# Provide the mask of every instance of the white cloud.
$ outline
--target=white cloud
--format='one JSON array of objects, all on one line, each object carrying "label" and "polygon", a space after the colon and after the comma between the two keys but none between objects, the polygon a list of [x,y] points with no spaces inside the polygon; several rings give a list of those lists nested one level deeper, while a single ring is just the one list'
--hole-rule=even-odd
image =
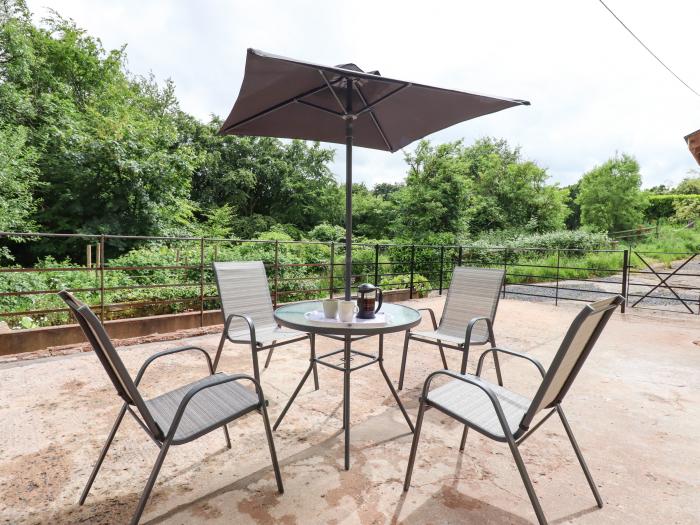
[{"label": "white cloud", "polygon": [[[482,135],[500,136],[521,147],[525,156],[548,168],[553,180],[567,184],[616,152],[628,152],[638,157],[646,186],[679,182],[695,164],[681,137],[700,127],[700,100],[666,72],[595,0],[561,1],[551,0],[474,2],[445,0],[389,2],[357,0],[352,2],[270,1],[183,1],[29,0],[29,7],[39,16],[45,15],[47,6],[72,19],[112,49],[128,43],[129,69],[136,74],[154,73],[158,79],[173,78],[182,108],[206,121],[211,113],[226,117],[236,97],[242,78],[246,48],[253,47],[288,56],[330,65],[353,61],[365,70],[376,69],[389,76],[446,87],[531,100],[532,107],[519,107],[458,125],[430,137],[437,142],[465,138],[467,143]],[[610,0],[606,3],[685,81],[700,91],[700,71],[697,67],[696,23],[700,16],[700,2],[690,0],[659,3],[628,0]],[[404,155],[357,149],[354,155],[356,180],[372,183],[399,180],[405,176]],[[338,146],[334,170],[340,177],[344,172],[344,152]]]}]

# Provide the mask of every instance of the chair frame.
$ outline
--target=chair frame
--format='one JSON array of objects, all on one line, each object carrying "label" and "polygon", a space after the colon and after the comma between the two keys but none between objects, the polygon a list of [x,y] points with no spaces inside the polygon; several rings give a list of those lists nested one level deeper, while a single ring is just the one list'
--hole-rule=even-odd
[{"label": "chair frame", "polygon": [[[419,335],[413,334],[409,329],[405,334],[398,388],[400,392],[403,388],[408,350],[410,340],[415,340],[420,342],[438,346],[444,370],[449,370],[444,351],[445,348],[456,350],[462,352],[462,358],[460,368],[462,374],[466,374],[467,363],[469,354],[470,346],[475,345],[480,346],[488,343],[492,348],[496,346],[494,330],[493,329],[493,319],[485,316],[478,316],[469,320],[465,333],[465,342],[457,345],[445,343],[438,339],[430,339]],[[488,340],[483,342],[471,342],[471,336],[475,326],[481,322],[485,323],[488,334]],[[431,308],[419,308],[418,311],[427,311],[431,319],[433,330],[437,331],[439,327],[434,310]],[[499,386],[502,386],[502,379],[499,360],[496,355],[494,361]],[[497,310],[500,298],[500,291],[496,294],[496,298],[493,310],[493,318]],[[505,279],[505,271],[503,273],[499,290],[503,287],[503,283]],[[445,313],[444,309],[441,318],[441,323]]]},{"label": "chair frame", "polygon": [[[625,300],[617,295],[609,305],[602,309],[603,317],[588,340],[575,365],[553,401],[541,410],[549,410],[537,423],[529,427],[539,410],[538,406],[554,376],[548,378],[547,373],[541,363],[530,355],[496,347],[489,348],[480,355],[475,376],[459,374],[449,370],[441,370],[431,373],[427,378],[423,386],[411,449],[404,484],[404,492],[409,489],[425,412],[427,408],[435,408],[460,422],[464,425],[460,447],[460,452],[464,450],[469,427],[494,440],[507,443],[512,454],[518,470],[540,525],[546,525],[547,521],[519,450],[520,445],[545,423],[556,412],[560,419],[599,508],[603,508],[603,501],[598,490],[561,405],[562,400],[589,354],[612,313]],[[526,413],[517,431],[512,432],[496,395],[490,387],[490,383],[481,379],[485,356],[492,353],[494,360],[499,353],[526,360],[536,367],[542,378],[542,382]],[[477,387],[485,393],[491,402],[503,431],[503,436],[496,435],[437,404],[430,403],[429,394],[432,381],[438,376],[446,376]],[[562,347],[570,344],[579,328],[590,313],[595,313],[589,304],[575,319],[562,343]],[[555,371],[567,353],[558,351],[549,369]]]},{"label": "chair frame", "polygon": [[[310,345],[310,361],[312,368],[314,383],[314,389],[319,391],[319,384],[315,350],[315,334],[304,334],[298,337],[293,337],[280,342],[274,341],[268,345],[262,345],[257,342],[254,321],[246,312],[234,312],[225,316],[224,326],[213,364],[214,371],[218,370],[218,366],[224,346],[227,340],[234,344],[248,344],[251,350],[253,365],[253,375],[257,382],[261,382],[260,375],[260,370],[258,358],[258,353],[269,350],[264,366],[264,370],[268,368],[275,348],[281,346],[309,339]],[[249,332],[249,341],[235,339],[230,336],[229,329],[232,322],[237,319],[241,319],[247,324]],[[215,265],[212,265],[220,299],[221,297],[221,288],[217,271]],[[264,263],[260,262],[264,269]]]},{"label": "chair frame", "polygon": [[[216,376],[209,353],[201,347],[193,346],[181,346],[153,354],[145,360],[139,370],[133,383],[136,395],[136,399],[125,400],[109,433],[79,499],[79,506],[84,504],[110,447],[126,413],[129,413],[160,450],[141,495],[136,509],[130,523],[134,525],[138,523],[154,486],[170,446],[188,443],[218,428],[223,428],[227,449],[233,448],[226,424],[256,410],[261,414],[278,490],[280,494],[284,493],[283,484],[262,388],[253,377],[243,374],[228,375],[220,374],[220,378],[202,385],[193,386],[183,397],[173,418],[169,429],[166,434],[156,425],[138,390],[139,385],[146,371],[157,359],[188,351],[196,351],[204,356],[210,377]],[[201,391],[227,383],[244,380],[254,384],[259,403],[249,408],[185,438],[179,439],[175,438],[180,423],[190,401]],[[108,338],[106,333],[95,333],[83,317],[88,311],[94,316],[87,305],[81,305],[65,290],[58,294],[74,311],[76,318],[93,348],[98,344],[94,338]],[[127,391],[128,397],[133,395]]]}]

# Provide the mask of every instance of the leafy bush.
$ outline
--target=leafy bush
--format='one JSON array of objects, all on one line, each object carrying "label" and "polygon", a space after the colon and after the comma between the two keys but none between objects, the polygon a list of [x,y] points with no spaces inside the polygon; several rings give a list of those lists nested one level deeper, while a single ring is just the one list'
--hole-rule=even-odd
[{"label": "leafy bush", "polygon": [[330,242],[332,241],[339,242],[343,240],[345,236],[345,229],[341,226],[328,224],[324,222],[314,227],[309,233],[309,237],[313,240],[325,242]]}]

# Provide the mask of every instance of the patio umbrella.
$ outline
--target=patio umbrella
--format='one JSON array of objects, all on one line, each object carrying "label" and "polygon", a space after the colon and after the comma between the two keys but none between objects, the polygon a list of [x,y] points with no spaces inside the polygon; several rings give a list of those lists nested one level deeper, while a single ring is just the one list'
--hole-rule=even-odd
[{"label": "patio umbrella", "polygon": [[353,63],[332,67],[296,60],[248,49],[244,77],[238,97],[219,133],[224,134],[301,139],[346,144],[346,211],[345,300],[351,298],[352,250],[352,145],[392,152],[396,151],[418,139],[457,123],[519,105],[529,105],[528,101],[488,96],[435,87],[381,76],[378,71],[365,72]]}]

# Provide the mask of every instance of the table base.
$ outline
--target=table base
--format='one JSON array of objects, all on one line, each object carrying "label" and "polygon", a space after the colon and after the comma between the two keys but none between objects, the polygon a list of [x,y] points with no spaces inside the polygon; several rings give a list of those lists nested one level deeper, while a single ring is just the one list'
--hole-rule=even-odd
[{"label": "table base", "polygon": [[[343,400],[343,423],[345,447],[345,470],[349,470],[350,466],[350,373],[378,362],[381,372],[410,429],[414,432],[414,427],[389,378],[383,364],[383,334],[379,334],[379,342],[378,351],[376,355],[351,349],[352,337],[348,335],[344,336],[344,348],[318,356],[313,356],[310,360],[310,364],[289,400],[273,426],[273,430],[277,429],[289,409],[314,368],[314,364],[320,364],[344,373]],[[343,353],[343,366],[336,365],[324,359]],[[352,356],[361,356],[370,360],[355,366],[351,366]]]}]

